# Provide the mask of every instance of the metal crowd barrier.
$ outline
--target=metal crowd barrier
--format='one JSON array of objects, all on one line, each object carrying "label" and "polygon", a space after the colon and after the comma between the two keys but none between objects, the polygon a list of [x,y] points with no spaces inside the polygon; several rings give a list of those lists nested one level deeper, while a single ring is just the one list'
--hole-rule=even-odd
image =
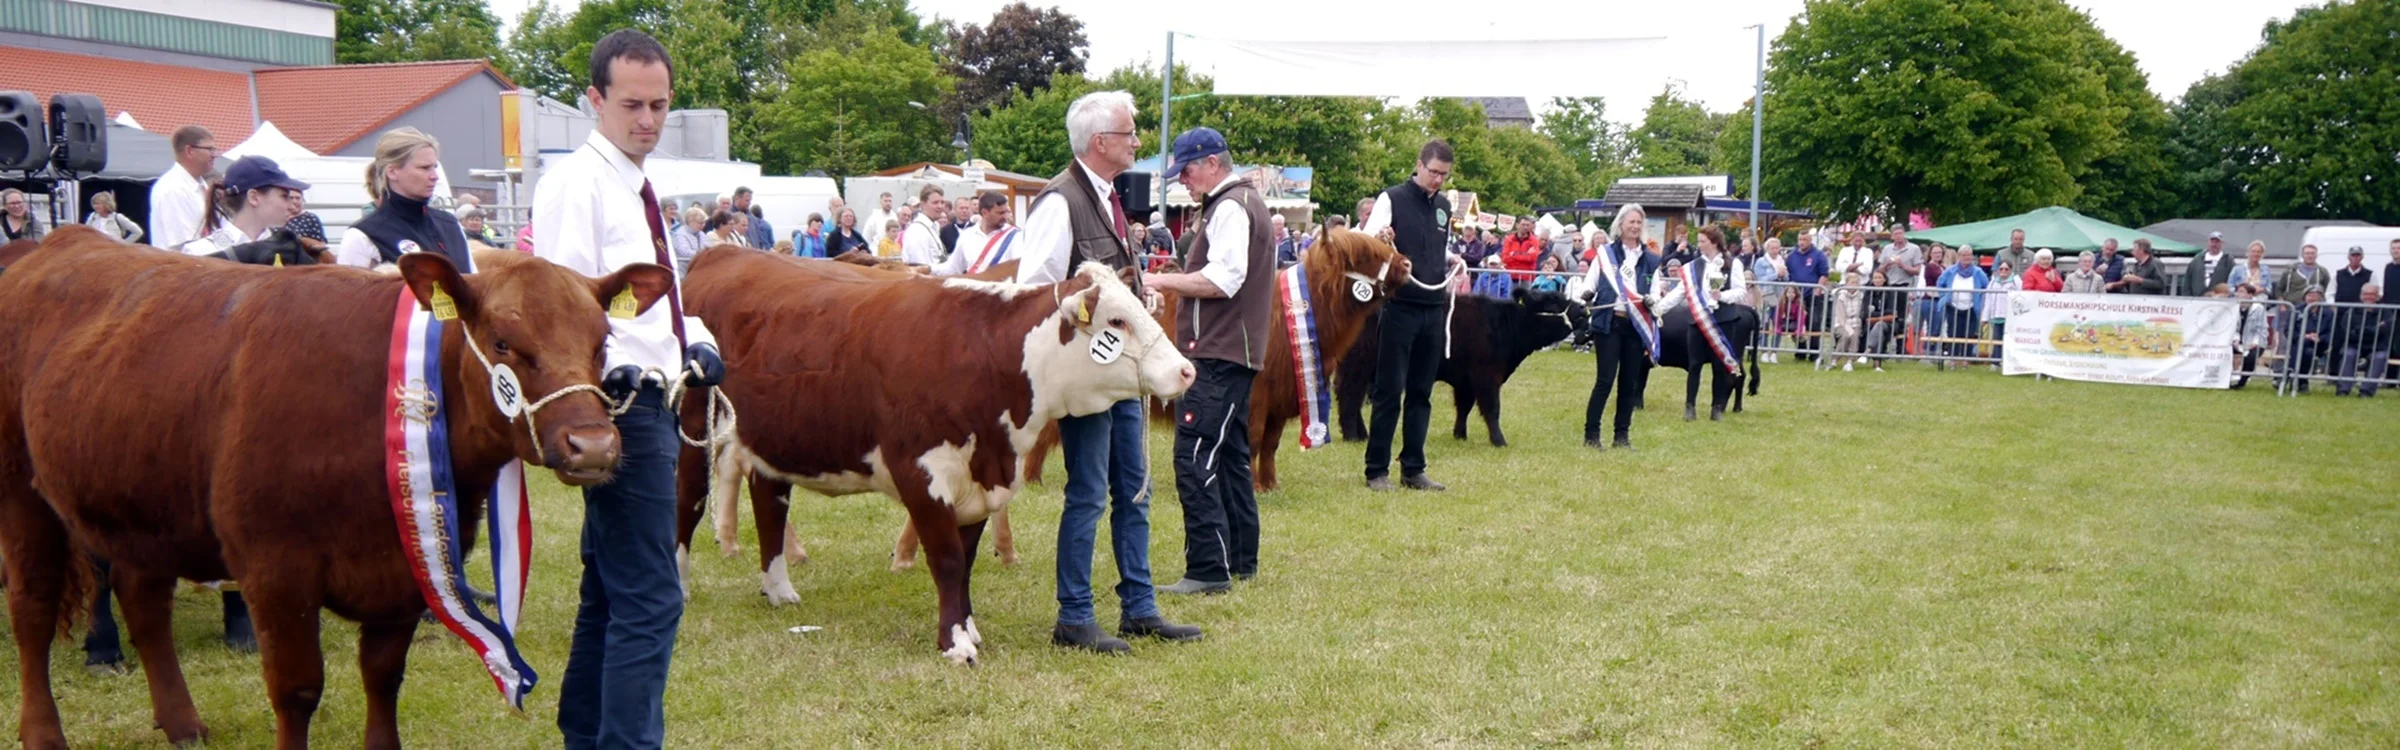
[{"label": "metal crowd barrier", "polygon": [[1879,366],[1886,360],[1923,361],[1944,369],[1972,364],[1997,365],[2001,358],[2007,308],[2006,289],[1955,290],[1916,286],[1815,285],[1786,282],[1752,282],[1751,294],[1760,311],[1761,325],[1755,345],[1762,354],[1789,354],[1813,360],[1818,369],[1863,365]]},{"label": "metal crowd barrier", "polygon": [[2400,329],[2400,307],[2388,302],[2377,304],[2318,302],[2301,307],[2285,330],[2285,356],[2290,367],[2281,369],[2280,393],[2294,394],[2309,392],[2312,384],[2330,384],[2338,395],[2362,394],[2372,396],[2380,388],[2400,386],[2400,366],[2392,362],[2400,357],[2394,343],[2396,329]]}]

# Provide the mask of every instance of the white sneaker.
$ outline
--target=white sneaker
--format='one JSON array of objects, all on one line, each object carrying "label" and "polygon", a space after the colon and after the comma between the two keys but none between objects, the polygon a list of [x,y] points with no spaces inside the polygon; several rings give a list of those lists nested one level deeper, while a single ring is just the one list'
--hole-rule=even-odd
[{"label": "white sneaker", "polygon": [[1868,364],[1868,360],[1862,356],[1857,359],[1855,363],[1863,365]]},{"label": "white sneaker", "polygon": [[1884,372],[1884,368],[1878,363],[1874,368],[1874,371],[1879,373]]},{"label": "white sneaker", "polygon": [[1851,372],[1853,369],[1853,365],[1850,363],[1844,363],[1842,370],[1845,372]]}]

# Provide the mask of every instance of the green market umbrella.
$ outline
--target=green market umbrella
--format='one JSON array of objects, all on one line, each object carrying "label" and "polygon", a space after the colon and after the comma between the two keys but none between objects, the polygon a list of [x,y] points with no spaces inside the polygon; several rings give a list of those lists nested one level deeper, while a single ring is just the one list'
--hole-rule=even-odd
[{"label": "green market umbrella", "polygon": [[1971,245],[1979,252],[1987,253],[2008,246],[2011,230],[2022,229],[2026,234],[2025,246],[2029,248],[2049,248],[2063,253],[2098,249],[2104,239],[2118,239],[2121,252],[2130,252],[2133,240],[2147,238],[2156,253],[2163,255],[2193,255],[2201,249],[2197,246],[2085,216],[2070,209],[2054,206],[2014,216],[1964,224],[1910,231],[1907,236],[1915,243],[1937,242],[1949,246]]}]

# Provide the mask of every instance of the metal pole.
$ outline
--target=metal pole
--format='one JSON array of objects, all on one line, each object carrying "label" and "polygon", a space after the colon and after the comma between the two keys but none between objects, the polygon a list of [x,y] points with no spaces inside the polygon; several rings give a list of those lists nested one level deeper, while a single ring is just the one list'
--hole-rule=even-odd
[{"label": "metal pole", "polygon": [[1763,122],[1763,80],[1765,40],[1763,23],[1754,26],[1757,30],[1757,57],[1753,104],[1753,131],[1751,155],[1751,179],[1749,201],[1749,228],[1753,235],[1760,238],[1762,245],[1764,240],[1759,223],[1758,208],[1761,192],[1761,165]]},{"label": "metal pole", "polygon": [[1160,165],[1155,187],[1156,193],[1155,211],[1164,216],[1168,182],[1163,175],[1170,155],[1171,145],[1174,134],[1171,128],[1171,115],[1175,32],[1169,31],[1166,35],[1165,65],[1162,70],[1162,93],[1159,131],[1158,135],[1159,143]]}]

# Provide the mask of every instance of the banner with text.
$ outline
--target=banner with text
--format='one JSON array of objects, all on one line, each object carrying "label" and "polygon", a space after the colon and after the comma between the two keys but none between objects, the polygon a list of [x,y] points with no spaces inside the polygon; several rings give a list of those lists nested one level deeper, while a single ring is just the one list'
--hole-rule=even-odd
[{"label": "banner with text", "polygon": [[2222,299],[2011,292],[2002,372],[2007,375],[2041,374],[2064,379],[2114,383],[2220,389],[2228,387],[2233,369],[2233,348],[2239,315],[2237,301]]}]

